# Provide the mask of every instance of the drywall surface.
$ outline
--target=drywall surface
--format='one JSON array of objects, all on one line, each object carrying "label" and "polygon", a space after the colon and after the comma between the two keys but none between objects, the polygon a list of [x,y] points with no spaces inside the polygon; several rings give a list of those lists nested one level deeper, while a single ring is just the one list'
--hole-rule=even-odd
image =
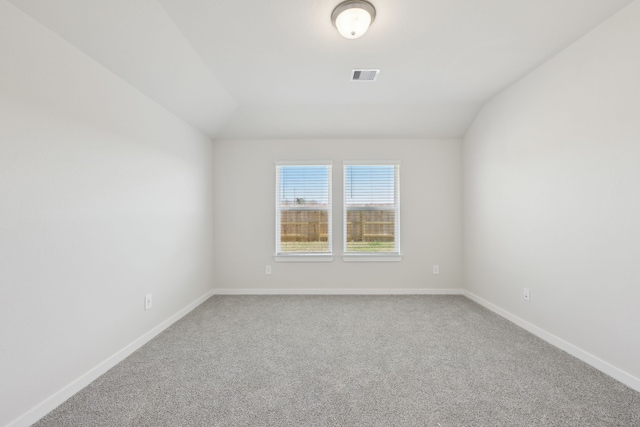
[{"label": "drywall surface", "polygon": [[[215,141],[215,200],[217,208],[214,228],[216,237],[215,251],[216,289],[315,289],[322,290],[365,289],[369,290],[392,289],[459,289],[461,285],[461,140],[259,140],[255,141]],[[343,160],[401,160],[400,174],[401,214],[401,251],[404,256],[401,262],[347,263],[341,259],[342,248]],[[310,161],[315,160],[332,160],[333,206],[333,251],[336,256],[332,263],[286,263],[274,261],[275,243],[275,161]],[[432,274],[432,264],[440,265],[440,275]],[[265,275],[266,265],[272,265],[272,275]]]},{"label": "drywall surface", "polygon": [[[207,292],[212,286],[212,142],[9,4],[0,1],[0,217],[0,426],[10,423]],[[153,293],[153,309],[144,311],[144,295]]]},{"label": "drywall surface", "polygon": [[[463,143],[463,210],[465,289],[536,326],[578,347],[636,378],[640,377],[640,111],[640,2],[636,1],[487,104],[470,129]],[[523,300],[523,287],[532,290],[530,303]]]}]

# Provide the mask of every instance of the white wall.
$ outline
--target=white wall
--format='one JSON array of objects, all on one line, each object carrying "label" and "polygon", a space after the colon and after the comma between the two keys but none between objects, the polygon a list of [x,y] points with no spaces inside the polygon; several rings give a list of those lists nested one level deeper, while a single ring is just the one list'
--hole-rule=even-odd
[{"label": "white wall", "polygon": [[[0,244],[0,425],[6,425],[212,289],[212,142],[195,131],[6,2],[0,2]],[[144,294],[154,293],[154,309],[144,312]]]},{"label": "white wall", "polygon": [[[636,1],[487,104],[470,129],[464,141],[463,182],[465,289],[631,375],[640,378],[640,57],[640,2]],[[531,302],[525,302],[521,294],[524,287],[531,288]]]},{"label": "white wall", "polygon": [[[461,142],[457,140],[295,140],[287,141],[259,140],[255,141],[216,141],[214,174],[216,211],[215,226],[216,243],[215,250],[216,288],[223,289],[407,289],[461,289]],[[400,179],[401,191],[401,252],[405,255],[401,263],[344,263],[339,255],[342,251],[342,160],[401,160]],[[333,251],[337,255],[332,263],[275,263],[273,257],[275,246],[275,160],[333,160]],[[433,275],[431,269],[432,264],[440,264],[441,275]],[[265,275],[265,265],[272,265],[272,275]]]}]

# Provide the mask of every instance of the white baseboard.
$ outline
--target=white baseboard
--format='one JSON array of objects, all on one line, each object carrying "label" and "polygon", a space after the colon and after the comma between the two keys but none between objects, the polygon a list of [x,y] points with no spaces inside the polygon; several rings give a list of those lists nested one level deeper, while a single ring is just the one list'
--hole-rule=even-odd
[{"label": "white baseboard", "polygon": [[215,295],[463,295],[463,289],[427,289],[419,288],[397,289],[342,289],[338,288],[330,289],[301,289],[298,288],[294,289],[216,289],[213,291]]},{"label": "white baseboard", "polygon": [[578,347],[540,328],[468,291],[463,290],[463,295],[499,315],[519,326],[542,339],[577,358],[635,390],[640,392],[640,380],[632,375],[610,364]]},{"label": "white baseboard", "polygon": [[161,323],[157,326],[75,380],[18,418],[9,423],[6,427],[27,427],[32,425],[72,396],[81,390],[103,374],[137,350],[181,318],[190,312],[213,295],[215,291],[209,291]]}]

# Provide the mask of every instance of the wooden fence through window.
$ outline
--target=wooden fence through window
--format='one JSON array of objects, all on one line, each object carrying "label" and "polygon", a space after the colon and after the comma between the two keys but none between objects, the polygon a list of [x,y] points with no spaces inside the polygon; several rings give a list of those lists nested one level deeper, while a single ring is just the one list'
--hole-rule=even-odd
[{"label": "wooden fence through window", "polygon": [[[390,210],[348,210],[347,215],[347,242],[395,242],[395,212]],[[281,242],[326,242],[328,238],[328,213],[324,210],[282,210],[281,215]]]}]

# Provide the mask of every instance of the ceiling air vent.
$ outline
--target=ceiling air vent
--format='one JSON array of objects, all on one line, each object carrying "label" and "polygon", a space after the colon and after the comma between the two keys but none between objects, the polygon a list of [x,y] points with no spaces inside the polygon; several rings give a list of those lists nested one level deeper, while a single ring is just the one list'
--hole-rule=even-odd
[{"label": "ceiling air vent", "polygon": [[377,79],[380,69],[353,69],[351,75],[351,81],[366,82],[373,82]]}]

